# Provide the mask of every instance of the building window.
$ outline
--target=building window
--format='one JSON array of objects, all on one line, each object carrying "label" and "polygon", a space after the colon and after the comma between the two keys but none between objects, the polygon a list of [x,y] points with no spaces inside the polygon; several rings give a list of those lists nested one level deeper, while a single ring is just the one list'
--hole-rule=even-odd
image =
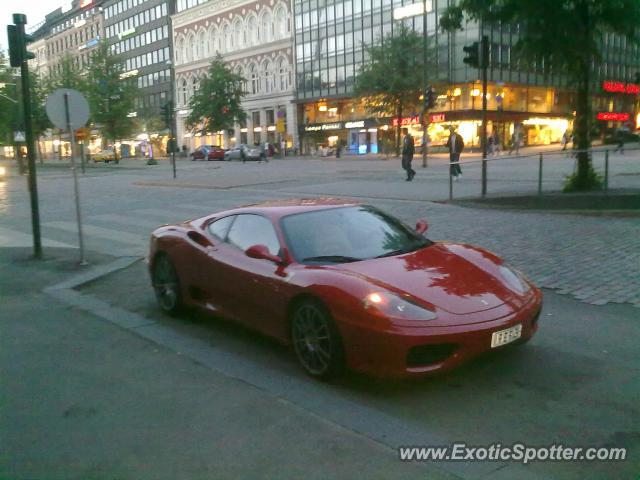
[{"label": "building window", "polygon": [[272,65],[269,60],[265,60],[262,65],[263,83],[263,91],[266,93],[271,93],[274,89],[274,73],[272,69]]},{"label": "building window", "polygon": [[188,103],[188,95],[187,82],[188,81],[184,80],[182,81],[181,96],[183,105],[187,105]]},{"label": "building window", "polygon": [[241,20],[237,19],[234,23],[235,46],[237,49],[241,48],[245,45],[244,30],[244,26]]},{"label": "building window", "polygon": [[255,63],[251,63],[249,67],[249,71],[251,83],[251,88],[250,93],[256,95],[259,91],[259,78],[258,71],[257,67]]},{"label": "building window", "polygon": [[289,85],[290,81],[288,63],[285,58],[282,57],[278,59],[277,67],[278,71],[278,75],[279,87],[280,91],[286,91],[289,89]]},{"label": "building window", "polygon": [[249,45],[258,45],[258,24],[257,17],[253,14],[248,17],[246,24],[247,26],[247,33],[246,37]]},{"label": "building window", "polygon": [[270,42],[273,38],[273,23],[271,14],[267,9],[262,15],[261,19],[260,40],[262,42]]}]

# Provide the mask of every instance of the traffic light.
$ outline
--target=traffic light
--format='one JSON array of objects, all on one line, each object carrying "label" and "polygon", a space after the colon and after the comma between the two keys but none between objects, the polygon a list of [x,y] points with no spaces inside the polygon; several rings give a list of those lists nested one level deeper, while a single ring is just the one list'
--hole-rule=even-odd
[{"label": "traffic light", "polygon": [[467,54],[466,55],[463,60],[464,63],[470,65],[471,67],[478,68],[480,67],[480,42],[474,42],[470,45],[463,47],[463,51]]},{"label": "traffic light", "polygon": [[434,88],[432,87],[428,87],[428,88],[425,95],[425,105],[427,109],[431,109],[435,107],[436,96],[436,92]]},{"label": "traffic light", "polygon": [[165,102],[161,107],[161,114],[165,124],[167,128],[171,128],[172,124],[173,114],[173,107],[172,102]]},{"label": "traffic light", "polygon": [[[26,48],[28,44],[34,41],[33,37],[24,33],[24,27],[20,28],[16,25],[7,25],[7,34],[9,46],[10,63],[11,67],[20,67],[24,61],[35,58],[35,56],[32,52],[28,52]],[[18,24],[22,19],[16,19],[16,15],[14,15],[14,23]],[[26,19],[22,22],[26,24]]]}]

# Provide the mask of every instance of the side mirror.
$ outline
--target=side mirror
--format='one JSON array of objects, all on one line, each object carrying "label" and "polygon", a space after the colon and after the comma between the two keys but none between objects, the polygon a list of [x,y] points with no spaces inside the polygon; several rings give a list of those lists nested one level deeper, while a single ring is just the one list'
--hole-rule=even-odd
[{"label": "side mirror", "polygon": [[428,229],[428,223],[423,219],[419,219],[416,224],[415,231],[419,234],[424,234]]},{"label": "side mirror", "polygon": [[258,259],[263,259],[271,261],[277,264],[282,264],[282,260],[279,256],[271,254],[268,249],[265,245],[258,244],[250,247],[244,252],[248,257]]}]

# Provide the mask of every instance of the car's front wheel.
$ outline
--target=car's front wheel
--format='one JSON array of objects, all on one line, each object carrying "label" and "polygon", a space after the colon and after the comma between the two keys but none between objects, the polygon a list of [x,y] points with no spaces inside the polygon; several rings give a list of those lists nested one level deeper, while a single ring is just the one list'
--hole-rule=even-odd
[{"label": "car's front wheel", "polygon": [[339,333],[326,308],[319,301],[305,300],[296,307],[291,318],[291,337],[295,353],[301,365],[310,376],[321,379],[326,379],[341,373],[344,368],[344,353]]},{"label": "car's front wheel", "polygon": [[157,301],[161,309],[169,314],[173,315],[179,312],[181,308],[180,288],[178,275],[172,262],[168,255],[162,254],[155,260],[153,268],[152,281]]}]

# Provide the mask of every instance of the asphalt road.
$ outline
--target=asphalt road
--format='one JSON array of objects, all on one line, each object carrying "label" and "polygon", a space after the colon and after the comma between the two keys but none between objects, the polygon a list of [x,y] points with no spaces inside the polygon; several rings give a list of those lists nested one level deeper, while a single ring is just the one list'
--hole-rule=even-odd
[{"label": "asphalt road", "polygon": [[[237,378],[284,398],[323,417],[391,446],[421,444],[420,437],[442,446],[455,441],[464,441],[471,445],[510,444],[522,442],[530,445],[621,446],[629,448],[630,461],[622,463],[539,463],[529,466],[528,471],[544,478],[572,479],[633,478],[640,467],[640,437],[638,430],[640,395],[638,384],[640,365],[636,340],[640,332],[636,309],[629,306],[592,307],[547,291],[538,334],[529,344],[490,354],[451,374],[417,381],[392,382],[351,374],[332,384],[324,384],[310,380],[301,372],[291,352],[269,340],[226,322],[197,312],[190,312],[177,319],[165,316],[157,310],[143,261],[84,287],[82,291],[137,314],[178,334],[181,339],[179,343],[167,336],[163,337],[168,347],[182,350],[186,338],[209,345],[215,355],[248,360],[242,365],[216,362],[212,353],[210,366],[221,373]],[[457,473],[470,478],[482,471],[482,466],[474,465]]]},{"label": "asphalt road", "polygon": [[[119,257],[139,257],[145,254],[148,234],[158,224],[192,218],[216,210],[266,199],[321,195],[356,196],[392,212],[410,223],[423,216],[430,222],[430,238],[466,241],[490,248],[524,270],[546,290],[540,333],[528,345],[489,355],[460,370],[438,378],[408,382],[386,382],[351,374],[332,384],[315,383],[303,375],[290,353],[272,342],[220,320],[193,314],[175,320],[160,315],[155,307],[144,267],[140,262],[82,287],[79,304],[59,302],[40,291],[76,273],[77,241],[71,182],[67,169],[47,167],[40,171],[41,214],[46,255],[62,257],[51,265],[51,272],[24,261],[30,241],[28,197],[23,179],[14,173],[0,187],[0,249],[3,256],[0,294],[1,362],[4,387],[0,478],[181,478],[200,478],[244,476],[274,478],[376,477],[429,478],[553,479],[594,478],[635,479],[640,468],[640,390],[637,340],[640,299],[640,225],[637,219],[474,210],[429,202],[447,198],[446,165],[436,162],[408,184],[395,164],[383,161],[287,160],[268,164],[180,163],[177,182],[171,179],[168,164],[149,167],[137,163],[90,168],[80,181],[89,262],[93,267]],[[527,466],[490,462],[417,465],[398,462],[394,448],[400,445],[447,445],[454,440],[476,445],[522,442],[532,445],[620,446],[629,448],[629,459],[621,463],[540,462]],[[502,191],[525,193],[537,188],[536,162],[500,168]],[[620,187],[636,187],[640,173],[637,158],[615,157],[620,169],[611,173]],[[479,186],[469,173],[455,188],[469,196],[477,195]],[[266,414],[286,402],[279,415],[295,419],[282,425]],[[256,449],[256,456],[244,455],[240,439]],[[240,412],[232,407],[248,395],[251,399]],[[551,177],[544,186],[555,189],[562,181]],[[571,164],[564,159],[556,165],[558,175]],[[211,392],[231,395],[228,404]],[[221,426],[211,433],[206,427],[217,422]],[[229,386],[229,379],[251,390]],[[247,422],[254,415],[265,421]]]}]

